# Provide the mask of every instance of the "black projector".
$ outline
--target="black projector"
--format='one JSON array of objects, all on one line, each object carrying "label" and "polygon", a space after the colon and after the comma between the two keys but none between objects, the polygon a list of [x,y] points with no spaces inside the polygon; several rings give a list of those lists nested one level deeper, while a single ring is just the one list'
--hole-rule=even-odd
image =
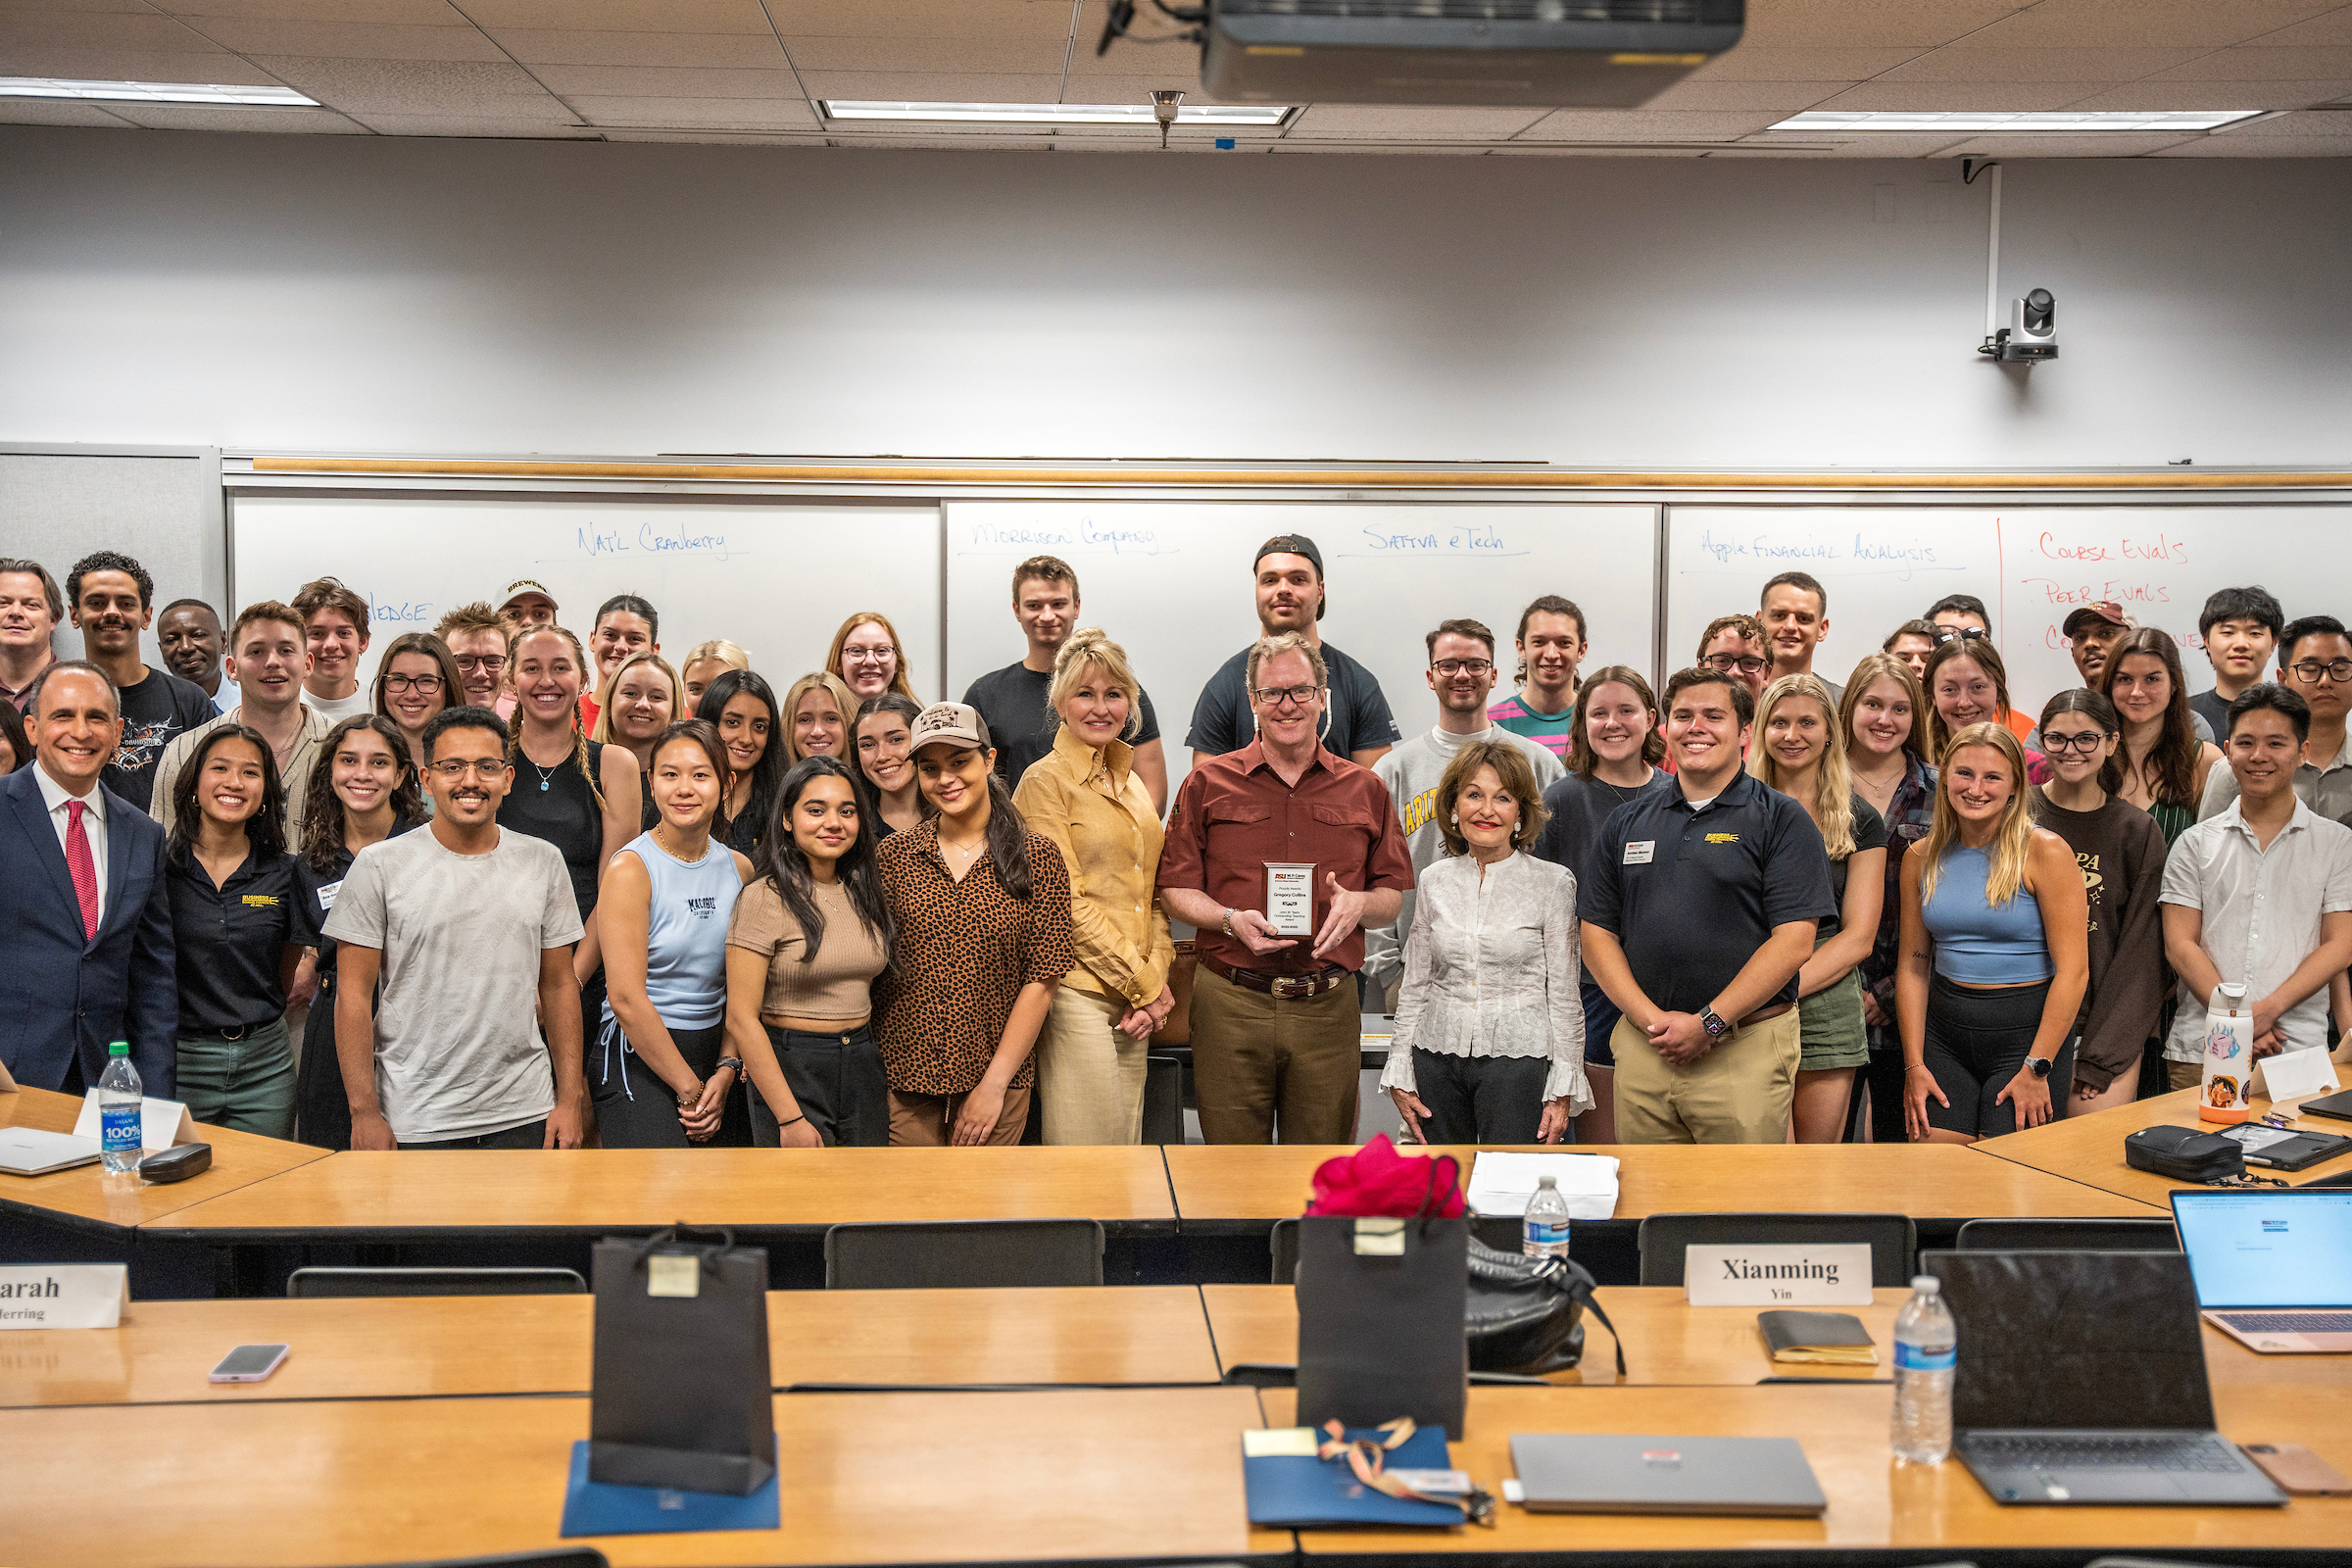
[{"label": "black projector", "polygon": [[1734,47],[1743,33],[1744,0],[1211,0],[1204,43],[1201,86],[1210,97],[1229,102],[1396,104],[1524,107],[1629,108],[1641,106],[1714,55]]}]

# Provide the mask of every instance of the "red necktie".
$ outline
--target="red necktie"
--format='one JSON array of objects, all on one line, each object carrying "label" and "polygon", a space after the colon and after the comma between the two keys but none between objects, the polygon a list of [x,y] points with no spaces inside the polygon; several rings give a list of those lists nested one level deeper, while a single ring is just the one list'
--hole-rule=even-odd
[{"label": "red necktie", "polygon": [[93,858],[81,818],[88,808],[85,802],[71,799],[67,804],[69,818],[66,840],[66,852],[70,872],[78,900],[86,939],[94,939],[99,929],[99,894]]}]

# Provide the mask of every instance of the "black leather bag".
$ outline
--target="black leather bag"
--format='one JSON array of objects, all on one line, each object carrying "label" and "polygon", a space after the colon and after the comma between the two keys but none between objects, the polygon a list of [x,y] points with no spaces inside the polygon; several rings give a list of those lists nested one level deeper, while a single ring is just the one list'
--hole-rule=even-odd
[{"label": "black leather bag", "polygon": [[[1589,1271],[1571,1259],[1531,1257],[1491,1248],[1474,1237],[1468,1242],[1468,1283],[1463,1328],[1472,1371],[1541,1376],[1578,1366],[1585,1345],[1584,1310],[1589,1309],[1616,1340],[1614,1329],[1593,1298],[1595,1283]],[[1616,1343],[1617,1374],[1627,1374],[1622,1343]]]},{"label": "black leather bag", "polygon": [[600,1483],[738,1495],[755,1494],[775,1474],[775,1435],[765,1303],[767,1265],[764,1249],[736,1248],[725,1231],[718,1246],[692,1246],[667,1229],[649,1238],[606,1238],[592,1250],[595,1302],[589,1478]]},{"label": "black leather bag", "polygon": [[[1301,1219],[1296,1292],[1298,1312],[1298,1419],[1312,1428],[1336,1418],[1350,1429],[1371,1428],[1403,1415],[1422,1426],[1443,1426],[1451,1440],[1460,1441],[1467,1387],[1467,1351],[1463,1332],[1469,1218],[1361,1219],[1311,1214]],[[1401,1228],[1401,1248],[1388,1251],[1361,1250],[1357,1242],[1357,1226]]]},{"label": "black leather bag", "polygon": [[2125,1141],[2127,1164],[2179,1182],[2207,1183],[2246,1175],[2242,1146],[2230,1139],[2179,1125],[2156,1125],[2129,1134]]}]

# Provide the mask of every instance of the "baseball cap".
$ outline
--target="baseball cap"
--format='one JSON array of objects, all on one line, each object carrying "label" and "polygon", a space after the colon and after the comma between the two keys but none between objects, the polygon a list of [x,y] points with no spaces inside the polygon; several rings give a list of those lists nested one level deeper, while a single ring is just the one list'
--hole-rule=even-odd
[{"label": "baseball cap", "polygon": [[[1324,564],[1318,548],[1308,536],[1298,533],[1291,533],[1272,537],[1263,543],[1252,559],[1252,572],[1266,555],[1281,553],[1294,554],[1305,558],[1312,564],[1318,584],[1325,580]],[[1328,595],[1318,606],[1316,617],[1320,621],[1328,608]]]},{"label": "baseball cap", "polygon": [[909,754],[929,744],[942,743],[983,749],[991,747],[985,722],[975,709],[962,704],[941,703],[926,707],[910,725]]},{"label": "baseball cap", "polygon": [[506,594],[498,608],[501,612],[512,607],[519,600],[535,597],[545,599],[552,608],[557,607],[557,601],[544,585],[532,579],[519,579],[507,585]]},{"label": "baseball cap", "polygon": [[2083,628],[2092,624],[2105,624],[2135,630],[2138,622],[2117,602],[2098,602],[2078,608],[2069,613],[2062,625],[2062,633],[2069,638],[2078,636]]}]

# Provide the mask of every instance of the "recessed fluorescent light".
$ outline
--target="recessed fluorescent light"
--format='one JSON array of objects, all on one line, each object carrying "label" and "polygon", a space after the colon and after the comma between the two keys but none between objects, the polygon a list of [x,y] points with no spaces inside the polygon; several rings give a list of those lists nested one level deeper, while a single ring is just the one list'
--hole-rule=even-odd
[{"label": "recessed fluorescent light", "polygon": [[0,97],[143,102],[317,107],[318,101],[285,86],[93,80],[39,77],[0,77]]},{"label": "recessed fluorescent light", "polygon": [[[1156,123],[1152,104],[1044,104],[821,100],[823,111],[828,119],[1013,123],[1130,124],[1149,127]],[[1291,111],[1290,106],[1184,106],[1179,107],[1176,120],[1179,124],[1278,125]]]},{"label": "recessed fluorescent light", "polygon": [[2106,131],[2185,132],[2211,130],[2263,113],[2260,109],[2231,111],[1984,112],[1867,112],[1806,111],[1770,126],[1770,130],[1958,132],[2102,132]]}]

